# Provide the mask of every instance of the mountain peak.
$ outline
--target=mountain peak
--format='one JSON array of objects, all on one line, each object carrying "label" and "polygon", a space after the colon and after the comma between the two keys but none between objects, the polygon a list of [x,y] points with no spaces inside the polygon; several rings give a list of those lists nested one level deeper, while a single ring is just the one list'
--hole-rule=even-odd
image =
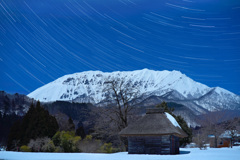
[{"label": "mountain peak", "polygon": [[[236,95],[219,87],[211,88],[203,84],[196,82],[179,71],[174,70],[172,71],[166,71],[168,70],[160,71],[151,70],[144,68],[146,69],[131,71],[118,71],[112,72],[92,71],[88,71],[66,75],[60,78],[37,89],[28,95],[28,96],[40,101],[47,102],[60,100],[63,101],[74,101],[97,104],[105,99],[104,86],[104,81],[111,79],[124,79],[124,81],[129,82],[139,89],[140,95],[144,95],[145,99],[151,96],[165,97],[165,100],[184,101],[197,101],[193,103],[200,103],[196,100],[201,99],[206,95],[214,92],[216,96],[220,97],[224,100],[221,100],[221,104],[225,104],[222,102],[227,98],[223,96],[231,97],[232,101],[238,101],[234,104],[240,104],[239,96]],[[205,105],[205,101],[201,103],[201,107]]]}]

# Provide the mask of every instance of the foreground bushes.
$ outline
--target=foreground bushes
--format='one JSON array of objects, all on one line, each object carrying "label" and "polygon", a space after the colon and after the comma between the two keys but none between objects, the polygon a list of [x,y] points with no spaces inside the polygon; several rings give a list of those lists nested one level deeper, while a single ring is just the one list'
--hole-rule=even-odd
[{"label": "foreground bushes", "polygon": [[100,151],[102,153],[114,153],[118,151],[116,148],[113,148],[112,143],[105,143],[101,146]]},{"label": "foreground bushes", "polygon": [[92,139],[92,136],[90,135],[88,135],[84,138],[86,139],[84,139],[78,143],[78,146],[79,150],[85,153],[95,153],[100,152],[100,147],[102,146],[102,142],[100,140],[96,140]]},{"label": "foreground bushes", "polygon": [[29,145],[28,143],[28,147],[32,150],[30,151],[37,152],[54,152],[55,150],[55,145],[54,145],[52,140],[50,138],[46,137],[42,138],[38,138],[35,140],[30,140]]},{"label": "foreground bushes", "polygon": [[79,145],[77,145],[81,139],[81,137],[79,136],[75,136],[75,133],[72,131],[58,131],[53,137],[52,139],[55,146],[57,146],[57,150],[54,151],[61,152],[61,151],[64,152],[78,152],[80,151],[77,146]]},{"label": "foreground bushes", "polygon": [[25,152],[30,152],[31,150],[28,146],[24,145],[20,147],[20,151]]},{"label": "foreground bushes", "polygon": [[74,152],[95,153],[113,153],[119,151],[119,150],[113,147],[111,143],[102,143],[102,141],[93,139],[91,135],[87,135],[83,141],[80,136],[75,136],[75,133],[72,131],[58,131],[51,139],[47,137],[42,138],[38,138],[34,140],[32,138],[26,147],[26,145],[21,146],[20,151],[25,152]]}]

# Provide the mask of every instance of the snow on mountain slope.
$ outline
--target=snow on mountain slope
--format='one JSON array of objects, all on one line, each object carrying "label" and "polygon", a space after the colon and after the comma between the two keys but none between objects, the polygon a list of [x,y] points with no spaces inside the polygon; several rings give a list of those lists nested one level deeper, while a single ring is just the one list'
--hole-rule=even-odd
[{"label": "snow on mountain slope", "polygon": [[221,109],[225,109],[230,110],[236,109],[235,105],[236,107],[237,105],[239,109],[240,107],[240,96],[238,96],[224,89],[219,87],[216,87],[212,89],[209,94],[207,94],[199,99],[193,102],[197,103],[196,104],[208,109],[209,111],[213,111]]},{"label": "snow on mountain slope", "polygon": [[46,102],[60,100],[72,100],[80,96],[84,97],[89,96],[93,98],[94,103],[98,103],[105,98],[102,93],[103,88],[105,87],[103,83],[107,80],[117,78],[125,78],[125,81],[130,81],[134,84],[136,84],[140,91],[140,93],[151,93],[155,91],[160,96],[171,90],[176,90],[180,93],[184,95],[185,98],[193,97],[196,98],[209,91],[208,87],[199,83],[195,82],[189,78],[177,71],[156,71],[144,69],[143,70],[120,72],[105,73],[100,71],[90,71],[68,75],[66,75],[52,82],[41,87],[28,95],[30,97]]},{"label": "snow on mountain slope", "polygon": [[[41,87],[37,89],[28,95],[29,97],[45,102],[49,102],[58,100],[67,101],[73,101],[97,104],[106,98],[103,90],[105,86],[104,82],[108,80],[119,78],[124,80],[133,84],[139,89],[140,95],[145,95],[142,97],[146,98],[150,96],[164,96],[168,95],[168,98],[172,97],[173,99],[183,101],[194,101],[195,104],[202,106],[207,109],[222,104],[229,103],[230,105],[233,103],[240,106],[240,97],[228,91],[221,88],[211,88],[203,84],[194,81],[185,75],[178,71],[156,71],[145,69],[142,70],[130,71],[119,72],[121,71],[113,72],[89,71],[67,75],[61,77],[56,80]],[[216,102],[215,106],[211,106],[212,102],[217,99],[220,103]],[[210,95],[210,99],[208,98],[208,94]]]}]

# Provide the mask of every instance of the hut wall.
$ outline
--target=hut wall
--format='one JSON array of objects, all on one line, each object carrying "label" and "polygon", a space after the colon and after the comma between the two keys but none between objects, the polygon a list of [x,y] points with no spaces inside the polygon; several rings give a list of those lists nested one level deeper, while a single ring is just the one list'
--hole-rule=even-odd
[{"label": "hut wall", "polygon": [[128,137],[128,153],[131,154],[144,154],[145,152],[145,142],[144,137],[137,136],[135,137]]},{"label": "hut wall", "polygon": [[143,138],[145,139],[145,153],[148,154],[161,154],[161,150],[162,138],[161,136],[157,137],[147,137]]},{"label": "hut wall", "polygon": [[138,136],[128,137],[128,153],[131,154],[178,154],[179,152],[179,142],[178,137],[168,135],[166,136]]},{"label": "hut wall", "polygon": [[179,138],[175,136],[171,135],[173,136],[170,136],[171,141],[170,139],[171,142],[170,146],[171,152],[170,150],[171,154],[179,154]]},{"label": "hut wall", "polygon": [[180,154],[179,148],[180,146],[179,137],[175,137],[175,154]]},{"label": "hut wall", "polygon": [[161,153],[164,154],[171,154],[170,145],[171,145],[171,141],[169,140],[171,140],[171,136],[167,135],[169,136],[162,136],[162,139],[161,150],[162,148]]}]

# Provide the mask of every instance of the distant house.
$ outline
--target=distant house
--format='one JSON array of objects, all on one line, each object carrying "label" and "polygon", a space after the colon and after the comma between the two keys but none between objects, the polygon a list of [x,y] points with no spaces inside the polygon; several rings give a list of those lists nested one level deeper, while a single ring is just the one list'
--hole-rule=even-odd
[{"label": "distant house", "polygon": [[[238,145],[238,144],[240,141],[240,135],[237,130],[227,130],[225,131],[219,136],[220,140],[220,142],[219,140],[217,146],[218,148],[225,147],[230,147],[232,142],[232,145]],[[214,147],[214,143],[215,145],[214,140],[215,136],[213,135],[208,135],[209,140],[210,139],[209,143],[210,141],[210,147]]]},{"label": "distant house", "polygon": [[119,135],[128,137],[128,153],[131,154],[179,154],[179,137],[183,138],[188,136],[181,128],[175,119],[169,114],[164,112],[160,109],[148,109],[146,115],[134,123],[131,124],[120,132]]}]

